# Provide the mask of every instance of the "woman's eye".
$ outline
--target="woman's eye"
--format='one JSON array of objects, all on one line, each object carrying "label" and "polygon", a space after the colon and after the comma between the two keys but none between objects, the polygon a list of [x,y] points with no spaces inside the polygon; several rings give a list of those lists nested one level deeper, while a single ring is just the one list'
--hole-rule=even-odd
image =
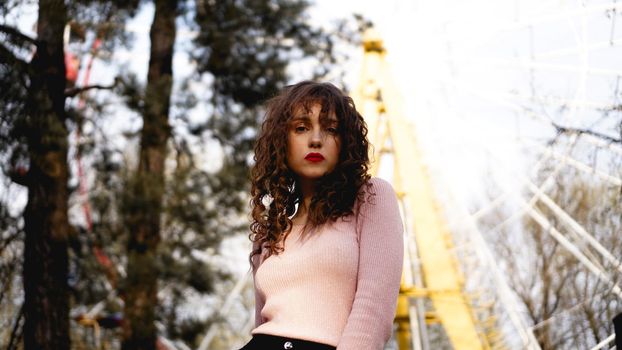
[{"label": "woman's eye", "polygon": [[306,131],[306,127],[304,126],[297,126],[295,129],[296,132],[302,132]]},{"label": "woman's eye", "polygon": [[327,130],[329,133],[336,134],[337,132],[337,128],[335,127],[331,127],[327,128]]}]

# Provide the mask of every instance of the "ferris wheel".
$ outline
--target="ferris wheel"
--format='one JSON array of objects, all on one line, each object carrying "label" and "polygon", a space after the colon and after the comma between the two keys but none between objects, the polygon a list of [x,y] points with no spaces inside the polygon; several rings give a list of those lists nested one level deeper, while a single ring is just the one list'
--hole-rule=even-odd
[{"label": "ferris wheel", "polygon": [[[621,214],[612,200],[620,190],[621,123],[619,82],[622,71],[620,4],[613,2],[447,1],[434,3],[419,1],[406,16],[411,18],[410,39],[387,44],[389,56],[393,54],[393,77],[402,78],[400,88],[405,113],[412,124],[440,206],[452,234],[449,248],[456,258],[465,301],[472,295],[474,322],[481,339],[481,347],[610,348],[614,338],[611,317],[590,318],[590,312],[620,313],[620,272],[619,225],[614,223]],[[564,261],[574,273],[563,275],[577,285],[583,283],[584,293],[550,295],[553,285],[562,289],[566,281],[546,283],[534,277],[546,269],[547,261]],[[436,348],[439,343],[458,348],[447,329],[437,329],[428,324],[412,332],[421,339],[413,341],[413,348]],[[577,182],[591,185],[583,189],[604,200],[593,200],[592,212],[607,213],[600,216],[581,217],[571,198]],[[562,302],[539,315],[529,303],[544,305],[543,297]],[[517,283],[534,281],[532,290],[516,290]],[[424,314],[435,308],[423,305],[418,312]],[[535,256],[543,251],[547,257],[538,260]],[[492,334],[494,339],[487,342],[486,334]],[[405,75],[407,65],[414,73]]]}]

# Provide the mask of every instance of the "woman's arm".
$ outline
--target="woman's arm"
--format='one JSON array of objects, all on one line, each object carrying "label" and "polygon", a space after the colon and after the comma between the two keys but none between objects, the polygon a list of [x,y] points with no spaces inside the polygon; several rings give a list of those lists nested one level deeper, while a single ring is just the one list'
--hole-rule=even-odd
[{"label": "woman's arm", "polygon": [[259,293],[255,288],[255,328],[262,324],[264,322],[261,316],[261,311],[265,303],[263,299],[259,294]]},{"label": "woman's arm", "polygon": [[[255,274],[258,267],[260,263],[261,258],[261,254],[257,254],[252,257],[253,266],[252,271],[252,275],[254,284],[255,302],[255,328],[262,324],[264,321],[261,316],[261,311],[265,303],[264,299],[257,289],[255,285]],[[257,242],[253,242],[253,252],[259,245]]]},{"label": "woman's arm", "polygon": [[375,195],[370,203],[363,203],[361,207],[359,249],[359,260],[357,288],[351,312],[336,350],[381,350],[390,337],[397,304],[397,298],[400,285],[403,263],[403,227],[396,195],[391,185],[382,179],[374,178],[372,182]]}]

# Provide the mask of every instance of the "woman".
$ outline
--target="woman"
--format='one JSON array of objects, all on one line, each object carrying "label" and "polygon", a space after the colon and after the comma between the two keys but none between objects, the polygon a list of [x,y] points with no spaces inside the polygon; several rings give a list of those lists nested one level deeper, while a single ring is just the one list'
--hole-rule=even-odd
[{"label": "woman", "polygon": [[253,249],[249,257],[254,277],[256,302],[255,327],[251,332],[254,338],[240,350],[306,349],[371,350],[382,349],[391,334],[401,276],[403,253],[403,229],[395,192],[387,181],[369,176],[367,126],[351,100],[332,84],[305,81],[288,87],[279,95],[268,102],[266,117],[255,147],[255,165],[252,171],[252,211],[251,238]]}]

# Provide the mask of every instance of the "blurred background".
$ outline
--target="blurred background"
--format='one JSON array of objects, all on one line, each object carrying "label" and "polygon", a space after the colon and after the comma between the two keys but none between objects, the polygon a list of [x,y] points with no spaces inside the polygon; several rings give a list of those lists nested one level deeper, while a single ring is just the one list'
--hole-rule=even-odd
[{"label": "blurred background", "polygon": [[[400,195],[406,228],[406,270],[393,336],[386,349],[611,349],[615,339],[612,317],[622,312],[620,281],[622,274],[622,164],[622,4],[615,1],[462,0],[314,1],[281,0],[107,1],[6,1],[0,4],[0,165],[0,346],[7,349],[238,349],[249,340],[254,320],[254,298],[249,269],[249,173],[254,139],[263,116],[262,103],[286,85],[307,79],[331,82],[351,93],[363,115],[377,121],[377,175],[391,181]],[[451,324],[459,310],[443,304],[449,289],[465,308],[466,325]],[[418,213],[431,209],[435,228],[421,227]],[[449,268],[433,271],[430,255],[446,257]],[[436,286],[435,276],[450,273],[450,285]],[[425,245],[426,235],[444,243],[440,249]],[[463,342],[470,328],[475,340]],[[421,187],[430,195],[416,196]]]}]

